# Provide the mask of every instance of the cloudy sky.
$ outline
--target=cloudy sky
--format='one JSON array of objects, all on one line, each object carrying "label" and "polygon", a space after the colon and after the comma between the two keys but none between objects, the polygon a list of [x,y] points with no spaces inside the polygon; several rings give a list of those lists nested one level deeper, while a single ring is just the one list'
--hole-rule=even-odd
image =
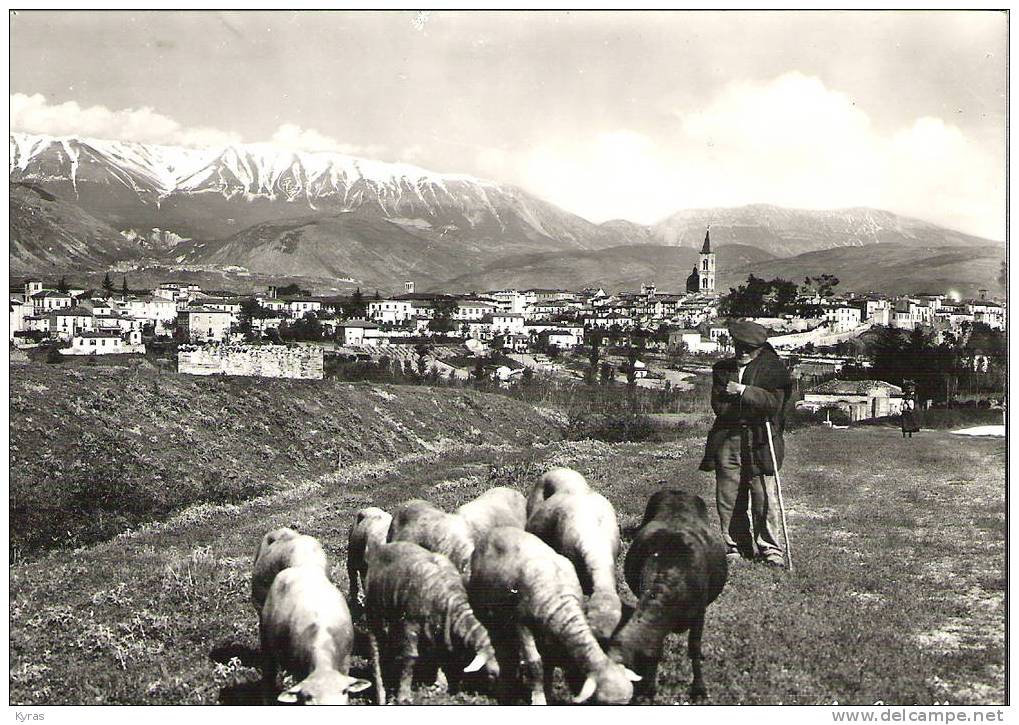
[{"label": "cloudy sky", "polygon": [[288,148],[337,151],[514,183],[595,222],[619,217],[650,224],[679,209],[763,202],[810,209],[868,205],[918,217],[978,235],[1005,238],[1006,17],[1001,12],[755,12],[535,13],[406,12],[200,13],[18,13],[11,21],[11,130],[188,145],[267,141]]}]

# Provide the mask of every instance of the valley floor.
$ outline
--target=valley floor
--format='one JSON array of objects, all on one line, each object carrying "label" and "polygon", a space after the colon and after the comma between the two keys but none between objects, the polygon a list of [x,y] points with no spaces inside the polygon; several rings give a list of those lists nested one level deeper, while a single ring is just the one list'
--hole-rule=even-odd
[{"label": "valley floor", "polygon": [[[837,430],[810,428],[790,434],[783,480],[796,567],[795,575],[750,564],[736,565],[723,594],[708,612],[705,647],[709,704],[874,704],[988,704],[1004,702],[1005,442],[928,432],[906,441],[892,428]],[[408,497],[422,496],[450,509],[494,484],[526,488],[540,470],[555,463],[580,469],[617,507],[623,529],[638,522],[646,501],[663,479],[711,499],[712,479],[696,470],[702,441],[694,438],[659,444],[554,443],[544,447],[479,446],[405,455],[389,464],[359,466],[247,504],[189,510],[168,522],[77,551],[54,552],[10,569],[11,704],[173,704],[247,701],[259,676],[249,656],[257,642],[256,618],[249,601],[248,577],[255,545],[265,530],[287,524],[320,537],[331,556],[333,577],[345,588],[346,535],[353,511],[370,503],[389,509]],[[659,703],[684,702],[690,677],[684,641],[671,638],[660,674]],[[482,694],[449,695],[419,690],[416,703],[492,702]]]}]

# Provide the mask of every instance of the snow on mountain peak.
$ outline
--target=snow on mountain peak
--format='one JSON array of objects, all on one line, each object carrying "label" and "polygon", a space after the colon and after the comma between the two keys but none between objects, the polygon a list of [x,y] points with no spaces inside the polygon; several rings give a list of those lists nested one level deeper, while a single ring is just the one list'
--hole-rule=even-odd
[{"label": "snow on mountain peak", "polygon": [[448,182],[455,182],[480,187],[497,187],[494,183],[461,174],[439,174],[409,164],[383,162],[332,152],[295,151],[264,143],[195,148],[73,137],[57,137],[11,132],[9,173],[26,172],[33,161],[48,153],[56,152],[58,161],[69,164],[65,172],[74,186],[80,157],[93,158],[116,170],[134,186],[141,182],[162,197],[173,192],[218,191],[229,194],[242,190],[247,195],[276,197],[281,194],[289,198],[339,192],[360,181],[396,189],[408,185],[415,187],[434,185],[443,189]]}]

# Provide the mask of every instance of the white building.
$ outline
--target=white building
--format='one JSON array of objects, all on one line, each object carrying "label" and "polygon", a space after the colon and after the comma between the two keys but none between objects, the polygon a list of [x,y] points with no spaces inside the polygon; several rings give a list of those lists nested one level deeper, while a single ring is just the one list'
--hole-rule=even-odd
[{"label": "white building", "polygon": [[227,311],[201,307],[187,308],[180,312],[178,319],[185,341],[193,343],[214,341],[219,342],[228,340],[231,326],[231,313]]},{"label": "white building", "polygon": [[381,300],[372,300],[367,303],[367,312],[369,319],[382,323],[399,324],[411,319],[414,315],[414,308],[412,301],[403,299],[385,299]]},{"label": "white building", "polygon": [[478,300],[459,300],[457,304],[457,308],[454,314],[454,319],[464,321],[480,320],[487,315],[491,315],[499,311],[499,307],[494,303]]},{"label": "white building", "polygon": [[177,320],[178,312],[176,304],[171,300],[153,295],[128,300],[125,306],[129,316],[141,320],[145,324],[153,324],[155,335],[164,335],[169,334],[169,326]]},{"label": "white building", "polygon": [[31,315],[33,310],[32,306],[21,301],[11,299],[9,302],[9,342],[13,342],[15,338],[14,333],[27,329],[26,318]]},{"label": "white building", "polygon": [[719,341],[721,334],[713,338],[704,338],[698,330],[692,329],[682,329],[680,330],[674,330],[669,332],[669,347],[675,349],[682,346],[689,352],[694,354],[713,353],[718,351],[720,346]]},{"label": "white building", "polygon": [[342,330],[343,335],[341,343],[346,346],[375,346],[385,339],[375,322],[367,320],[349,320],[336,323],[337,331]]},{"label": "white building", "polygon": [[488,293],[488,296],[494,300],[502,312],[514,314],[523,314],[528,305],[535,301],[534,295],[530,295],[516,290],[501,290]]},{"label": "white building", "polygon": [[996,303],[984,300],[967,303],[967,309],[972,316],[974,322],[981,322],[995,329],[1004,329],[1006,324],[1005,308]]},{"label": "white building", "polygon": [[860,308],[852,305],[833,305],[825,308],[823,318],[827,321],[832,332],[837,333],[847,332],[860,326],[861,322],[862,312]]},{"label": "white building", "polygon": [[287,300],[287,309],[295,319],[300,319],[308,312],[317,312],[323,308],[321,301],[309,298],[293,298]]},{"label": "white building", "polygon": [[35,314],[45,314],[66,307],[72,306],[73,300],[70,294],[56,291],[43,291],[32,295],[32,302]]},{"label": "white building", "polygon": [[78,333],[92,331],[94,327],[93,310],[89,308],[75,306],[60,309],[51,313],[49,330],[51,335],[63,340],[69,340]]},{"label": "white building", "polygon": [[805,395],[803,400],[798,403],[796,407],[817,410],[826,407],[837,407],[845,411],[852,421],[881,417],[899,415],[902,409],[903,393],[901,388],[883,381],[871,380],[849,381],[831,380],[824,383]]},{"label": "white building", "polygon": [[525,319],[523,314],[501,312],[493,314],[492,321],[492,333],[495,335],[509,335],[522,334],[525,326]]},{"label": "white building", "polygon": [[95,355],[145,353],[145,349],[140,340],[140,331],[137,336],[129,335],[123,335],[112,332],[83,332],[74,336],[71,340],[71,347],[59,350],[62,355]]}]

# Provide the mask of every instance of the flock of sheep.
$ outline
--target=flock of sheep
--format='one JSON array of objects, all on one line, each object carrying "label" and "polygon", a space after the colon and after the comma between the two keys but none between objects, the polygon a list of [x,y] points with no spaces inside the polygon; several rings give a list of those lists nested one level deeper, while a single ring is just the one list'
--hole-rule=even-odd
[{"label": "flock of sheep", "polygon": [[[435,683],[441,672],[451,693],[459,688],[466,673],[488,675],[500,703],[546,704],[556,666],[562,669],[576,702],[627,703],[636,698],[653,701],[657,671],[667,634],[686,632],[693,673],[692,699],[706,696],[701,666],[701,642],[706,608],[722,591],[728,574],[724,547],[703,499],[678,490],[662,490],[651,496],[624,563],[625,580],[638,599],[637,608],[623,607],[614,579],[621,535],[613,505],[572,468],[553,468],[538,480],[527,499],[516,490],[497,486],[449,514],[418,498],[404,503],[393,516],[373,506],[359,511],[349,532],[348,567],[351,606],[328,577],[326,554],[317,540],[284,527],[264,535],[255,556],[251,595],[259,618],[264,687],[275,694],[278,670],[285,669],[298,682],[277,697],[278,701],[311,704],[346,704],[349,695],[374,685],[379,705],[394,688],[397,702],[410,701],[413,682]],[[374,682],[348,676],[357,619],[367,630]]]}]

